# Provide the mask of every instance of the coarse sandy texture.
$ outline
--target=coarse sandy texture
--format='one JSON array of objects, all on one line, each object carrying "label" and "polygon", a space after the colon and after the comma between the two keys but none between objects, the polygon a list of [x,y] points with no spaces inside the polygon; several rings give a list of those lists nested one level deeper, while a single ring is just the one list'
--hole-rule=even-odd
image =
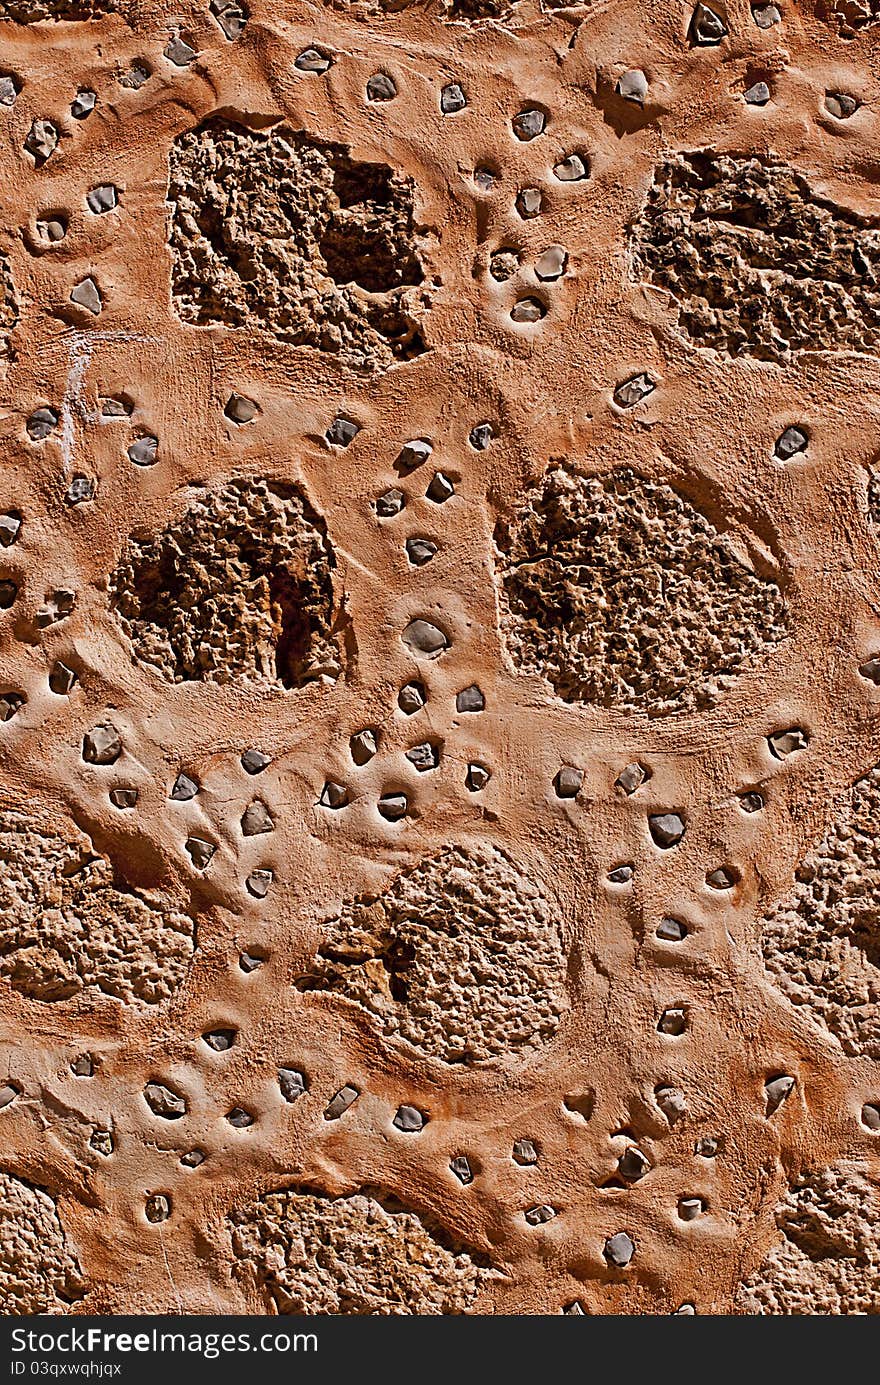
[{"label": "coarse sandy texture", "polygon": [[18,4],[0,4],[0,439],[1,1008],[2,1012],[0,1310],[61,1312],[662,1313],[876,1313],[880,1149],[878,771],[880,760],[880,307],[878,303],[880,28],[875,0],[724,7],[717,24],[659,0],[561,6],[530,0]]}]

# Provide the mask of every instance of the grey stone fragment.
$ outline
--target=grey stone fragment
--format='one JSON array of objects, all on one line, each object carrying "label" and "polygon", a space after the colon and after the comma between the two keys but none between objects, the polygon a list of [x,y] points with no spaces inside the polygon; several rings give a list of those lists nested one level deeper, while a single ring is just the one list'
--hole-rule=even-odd
[{"label": "grey stone fragment", "polygon": [[582,787],[584,775],[583,771],[573,766],[563,766],[557,773],[553,781],[556,796],[562,799],[574,799]]},{"label": "grey stone fragment", "polygon": [[424,686],[418,682],[410,682],[402,686],[398,694],[398,705],[401,711],[408,715],[413,715],[423,708],[427,700]]},{"label": "grey stone fragment", "polygon": [[561,160],[554,166],[553,171],[557,180],[566,182],[573,181],[578,181],[586,178],[588,171],[587,166],[583,158],[578,153],[572,153]]},{"label": "grey stone fragment", "polygon": [[429,742],[424,742],[413,747],[405,752],[406,757],[420,773],[435,769],[439,763],[439,747]]},{"label": "grey stone fragment", "polygon": [[102,400],[101,417],[108,419],[112,419],[130,416],[133,410],[132,402],[122,395],[121,397],[106,397]]},{"label": "grey stone fragment", "polygon": [[707,873],[706,882],[711,888],[718,890],[725,890],[733,888],[736,882],[736,875],[730,868],[721,866]]},{"label": "grey stone fragment", "polygon": [[12,1082],[0,1085],[0,1109],[4,1108],[10,1105],[20,1093],[20,1088]]},{"label": "grey stone fragment", "polygon": [[778,759],[783,759],[794,753],[807,747],[809,738],[802,728],[793,727],[782,731],[774,732],[768,738],[768,745],[772,754]]},{"label": "grey stone fragment", "polygon": [[483,166],[475,168],[473,176],[474,182],[479,191],[488,192],[493,189],[496,179],[496,175],[488,168]]},{"label": "grey stone fragment", "polygon": [[195,867],[200,870],[206,869],[210,862],[216,850],[216,845],[196,836],[190,836],[185,843],[185,848]]},{"label": "grey stone fragment", "polygon": [[164,50],[164,55],[174,66],[184,67],[190,64],[196,56],[196,51],[177,34],[169,40]]},{"label": "grey stone fragment", "polygon": [[241,818],[241,830],[244,836],[248,837],[265,834],[273,831],[275,826],[274,821],[265,803],[260,800],[254,800],[247,808]]},{"label": "grey stone fragment", "polygon": [[796,1085],[795,1078],[786,1074],[782,1074],[765,1083],[766,1116],[770,1116],[785,1103]]},{"label": "grey stone fragment", "polygon": [[94,1064],[91,1055],[85,1053],[77,1056],[70,1065],[71,1072],[76,1076],[86,1078],[90,1077],[94,1075]]},{"label": "grey stone fragment", "polygon": [[170,798],[175,801],[184,802],[193,799],[199,792],[199,783],[184,772],[180,772],[176,778],[171,791]]},{"label": "grey stone fragment", "polygon": [[473,684],[458,692],[456,696],[456,712],[476,713],[481,712],[485,709],[485,697],[478,685]]},{"label": "grey stone fragment", "polygon": [[58,425],[59,417],[56,411],[48,407],[41,407],[29,416],[26,425],[26,430],[30,439],[34,441],[41,441],[48,437]]},{"label": "grey stone fragment", "polygon": [[332,780],[326,780],[319,801],[320,806],[336,810],[340,809],[348,804],[348,791],[346,787]]},{"label": "grey stone fragment", "polygon": [[16,716],[26,702],[26,698],[22,693],[14,692],[8,692],[0,696],[0,722],[6,723]]},{"label": "grey stone fragment", "polygon": [[648,82],[644,72],[639,69],[630,69],[621,75],[616,84],[616,91],[619,96],[626,100],[643,106],[648,90]]},{"label": "grey stone fragment", "polygon": [[346,1084],[334,1096],[324,1111],[323,1116],[325,1120],[335,1120],[340,1118],[352,1105],[357,1099],[360,1093],[353,1085]]},{"label": "grey stone fragment", "polygon": [[0,515],[0,545],[5,548],[9,547],[16,542],[19,536],[22,521],[20,515],[13,512],[8,512]]},{"label": "grey stone fragment", "polygon": [[839,92],[827,92],[825,99],[825,108],[835,119],[844,120],[850,118],[859,107],[860,103],[850,95]]},{"label": "grey stone fragment", "polygon": [[378,732],[372,728],[366,728],[352,735],[349,742],[351,756],[355,764],[362,766],[368,763],[375,755],[378,749]]},{"label": "grey stone fragment", "polygon": [[461,86],[457,83],[449,83],[442,88],[440,96],[440,111],[445,115],[455,114],[466,107],[467,101]]},{"label": "grey stone fragment", "polygon": [[650,770],[638,762],[632,762],[624,767],[615,780],[615,786],[626,795],[633,795],[651,776]]},{"label": "grey stone fragment", "polygon": [[86,195],[86,202],[90,211],[97,215],[103,214],[115,209],[118,204],[118,194],[117,189],[114,185],[106,184],[96,186]]},{"label": "grey stone fragment", "polygon": [[71,301],[94,315],[100,314],[103,306],[101,296],[94,278],[88,276],[74,286],[69,297]]},{"label": "grey stone fragment", "polygon": [[719,1140],[714,1137],[703,1137],[696,1142],[694,1153],[702,1158],[716,1158],[721,1147]]},{"label": "grey stone fragment", "polygon": [[450,1163],[450,1169],[457,1179],[464,1185],[470,1184],[473,1180],[473,1173],[469,1162],[466,1156],[456,1156]]},{"label": "grey stone fragment", "polygon": [[668,849],[676,845],[682,840],[686,829],[684,820],[676,813],[649,815],[648,822],[650,834],[655,843],[662,849]]},{"label": "grey stone fragment", "polygon": [[398,489],[392,488],[378,497],[375,503],[376,512],[379,517],[388,518],[397,515],[405,506],[405,495]]},{"label": "grey stone fragment", "polygon": [[426,491],[426,497],[436,504],[443,504],[455,494],[454,482],[442,472],[436,472]]},{"label": "grey stone fragment", "polygon": [[339,414],[333,421],[325,434],[326,441],[331,445],[344,448],[348,447],[360,430],[360,426],[354,421]]},{"label": "grey stone fragment", "polygon": [[163,1084],[150,1082],[146,1085],[143,1092],[144,1098],[151,1111],[156,1115],[166,1120],[177,1120],[186,1114],[188,1107],[185,1097]]},{"label": "grey stone fragment", "polygon": [[206,1156],[204,1152],[198,1149],[194,1149],[184,1153],[179,1160],[180,1164],[188,1168],[195,1168],[201,1165],[205,1160]]},{"label": "grey stone fragment", "polygon": [[233,391],[230,395],[224,407],[224,415],[237,425],[244,425],[254,420],[259,411],[256,401]]},{"label": "grey stone fragment", "polygon": [[755,24],[760,28],[766,30],[781,22],[782,16],[780,11],[775,4],[759,4],[752,9],[752,13]]},{"label": "grey stone fragment", "polygon": [[217,1052],[224,1052],[229,1050],[234,1044],[236,1033],[235,1029],[222,1028],[215,1030],[207,1031],[202,1035],[202,1039],[208,1047]]},{"label": "grey stone fragment", "polygon": [[557,1213],[556,1209],[547,1204],[532,1207],[525,1211],[524,1216],[527,1223],[531,1226],[536,1226],[544,1224],[555,1217]]},{"label": "grey stone fragment", "polygon": [[608,874],[607,878],[609,882],[616,885],[629,883],[632,879],[634,874],[634,868],[632,864],[626,863],[613,868]]},{"label": "grey stone fragment", "polygon": [[567,252],[563,246],[554,244],[547,248],[537,259],[534,266],[536,275],[541,281],[551,282],[560,278],[564,272],[567,264]]},{"label": "grey stone fragment", "polygon": [[158,439],[152,435],[145,435],[136,439],[127,449],[127,454],[132,463],[139,466],[146,467],[154,465],[157,461]]},{"label": "grey stone fragment", "polygon": [[564,1307],[562,1311],[564,1315],[585,1315],[585,1311],[579,1301],[575,1300]]},{"label": "grey stone fragment", "polygon": [[728,31],[723,21],[717,13],[705,4],[698,3],[693,12],[689,28],[689,36],[691,43],[697,46],[714,46],[720,43],[727,35]]},{"label": "grey stone fragment", "polygon": [[679,1007],[673,1007],[665,1010],[662,1014],[658,1023],[658,1029],[661,1033],[672,1036],[679,1036],[687,1030],[688,1026],[686,1010]]},{"label": "grey stone fragment", "polygon": [[279,1089],[284,1100],[291,1104],[298,1100],[307,1090],[307,1081],[304,1073],[298,1069],[283,1067],[278,1070]]},{"label": "grey stone fragment", "polygon": [[301,72],[316,74],[323,74],[331,67],[331,58],[315,48],[308,48],[299,54],[294,61],[294,67]]},{"label": "grey stone fragment", "polygon": [[113,1153],[114,1147],[112,1132],[105,1130],[95,1129],[92,1133],[89,1140],[90,1147],[100,1154],[104,1157],[108,1157]]},{"label": "grey stone fragment", "polygon": [[408,809],[408,799],[403,793],[392,793],[380,797],[377,806],[378,813],[389,821],[397,821],[405,817]]},{"label": "grey stone fragment", "polygon": [[880,1132],[880,1104],[867,1103],[862,1107],[861,1114],[861,1120],[863,1125],[874,1134]]},{"label": "grey stone fragment", "polygon": [[688,1222],[695,1220],[705,1212],[705,1205],[702,1199],[698,1197],[682,1197],[678,1203],[678,1214],[681,1220]]},{"label": "grey stone fragment", "polygon": [[809,441],[808,436],[804,430],[796,426],[788,426],[775,443],[774,452],[776,457],[782,460],[788,460],[806,449]]},{"label": "grey stone fragment", "polygon": [[405,546],[408,559],[412,565],[418,567],[426,565],[436,554],[439,546],[431,540],[420,538],[411,538],[406,541]]},{"label": "grey stone fragment", "polygon": [[155,1224],[165,1221],[169,1218],[171,1211],[171,1202],[169,1197],[163,1194],[153,1194],[148,1197],[145,1204],[145,1214],[148,1221]]},{"label": "grey stone fragment", "polygon": [[61,661],[56,661],[52,666],[48,679],[49,688],[55,695],[68,696],[76,681],[77,676],[75,671]]},{"label": "grey stone fragment", "polygon": [[58,130],[50,121],[42,119],[35,119],[32,123],[24,145],[25,149],[33,156],[38,163],[45,162],[51,155],[57,146],[59,138]]},{"label": "grey stone fragment", "polygon": [[[860,675],[880,686],[880,656],[876,656],[871,658],[859,666],[859,671]],[[2,533],[2,529],[0,529],[0,542],[3,542]],[[0,517],[0,526],[2,526],[3,517]]]},{"label": "grey stone fragment", "polygon": [[4,74],[0,76],[0,105],[9,108],[13,106],[18,94],[18,88],[14,78],[10,75]]},{"label": "grey stone fragment", "polygon": [[757,791],[753,790],[743,793],[739,798],[739,803],[742,811],[751,814],[762,810],[766,804],[762,794]]},{"label": "grey stone fragment", "polygon": [[73,477],[64,497],[66,503],[72,506],[87,502],[93,499],[96,491],[96,483],[94,479],[80,474]]},{"label": "grey stone fragment", "polygon": [[656,930],[656,936],[665,941],[682,941],[687,935],[687,927],[679,920],[671,917],[667,917],[662,919]]},{"label": "grey stone fragment", "polygon": [[465,781],[466,787],[470,792],[478,792],[485,788],[491,777],[491,771],[483,764],[471,761],[468,765]]},{"label": "grey stone fragment", "polygon": [[422,1130],[427,1122],[427,1116],[417,1108],[409,1105],[400,1105],[393,1119],[393,1125],[402,1132],[409,1133],[415,1133]]},{"label": "grey stone fragment", "polygon": [[647,1158],[637,1146],[633,1145],[627,1148],[619,1158],[617,1168],[622,1179],[631,1182],[638,1181],[650,1171],[650,1164]]},{"label": "grey stone fragment", "polygon": [[54,243],[58,242],[64,239],[66,235],[66,225],[61,220],[54,218],[47,220],[37,220],[36,225],[36,230],[41,239]]},{"label": "grey stone fragment", "polygon": [[643,372],[633,376],[624,381],[616,387],[613,393],[614,402],[621,408],[632,408],[657,389],[654,380],[647,374]]},{"label": "grey stone fragment", "polygon": [[528,1166],[535,1165],[538,1161],[538,1154],[532,1139],[519,1139],[513,1143],[512,1154],[513,1161],[521,1166]]},{"label": "grey stone fragment", "polygon": [[83,738],[82,757],[86,763],[103,766],[115,763],[122,753],[122,740],[116,727],[110,723],[101,723],[92,728]]},{"label": "grey stone fragment", "polygon": [[239,955],[239,965],[241,970],[247,974],[254,972],[262,966],[266,960],[265,956],[259,954],[254,952],[244,951]]},{"label": "grey stone fragment", "polygon": [[271,762],[270,757],[258,749],[250,748],[244,752],[240,758],[240,762],[244,770],[251,775],[255,775],[263,771]]},{"label": "grey stone fragment", "polygon": [[15,582],[11,580],[0,580],[0,609],[5,610],[11,608],[15,600],[18,593],[18,588]]},{"label": "grey stone fragment", "polygon": [[546,306],[534,297],[527,297],[517,301],[511,310],[510,315],[511,320],[517,323],[532,324],[541,320],[546,314]]},{"label": "grey stone fragment", "polygon": [[401,635],[401,641],[416,657],[437,658],[449,647],[449,638],[439,627],[428,621],[417,617],[405,627]]},{"label": "grey stone fragment", "polygon": [[109,794],[111,805],[121,810],[133,809],[137,803],[139,795],[139,791],[135,788],[131,787],[118,787],[111,790]]},{"label": "grey stone fragment", "polygon": [[244,7],[236,0],[211,0],[209,7],[225,36],[228,40],[233,41],[239,38],[246,25],[248,14]]},{"label": "grey stone fragment", "polygon": [[369,101],[382,102],[392,100],[397,94],[397,88],[392,78],[387,74],[379,72],[370,77],[366,85],[366,94]]},{"label": "grey stone fragment", "polygon": [[248,892],[255,898],[261,899],[265,898],[273,879],[273,872],[267,868],[258,868],[249,874],[245,882]]},{"label": "grey stone fragment", "polygon": [[431,443],[425,439],[417,438],[406,442],[401,449],[396,460],[397,467],[404,472],[410,472],[424,463],[432,455],[433,447]]},{"label": "grey stone fragment", "polygon": [[661,1086],[655,1089],[655,1099],[659,1108],[666,1118],[669,1124],[673,1125],[687,1113],[687,1106],[684,1094],[680,1089],[672,1086]]},{"label": "grey stone fragment", "polygon": [[238,1129],[244,1129],[249,1127],[254,1124],[255,1118],[252,1114],[240,1106],[235,1106],[227,1113],[225,1118],[232,1127]]},{"label": "grey stone fragment", "polygon": [[685,1302],[670,1315],[696,1315],[696,1309],[693,1303]]},{"label": "grey stone fragment", "polygon": [[70,111],[74,118],[80,120],[89,116],[94,109],[97,101],[96,92],[87,89],[79,90],[71,104]]},{"label": "grey stone fragment", "polygon": [[770,101],[771,93],[767,82],[760,81],[755,83],[743,92],[743,98],[746,104],[757,106],[764,106]]},{"label": "grey stone fragment", "polygon": [[528,187],[520,190],[517,195],[515,205],[520,216],[524,219],[533,219],[539,215],[542,207],[543,199],[540,189],[533,187]]},{"label": "grey stone fragment", "polygon": [[151,74],[147,68],[141,63],[133,63],[126,73],[118,77],[119,85],[126,89],[133,90],[139,90],[148,80]]},{"label": "grey stone fragment", "polygon": [[494,430],[492,424],[488,422],[484,422],[475,426],[470,432],[468,441],[470,446],[475,450],[482,451],[488,448],[494,436]]},{"label": "grey stone fragment", "polygon": [[546,115],[538,108],[529,108],[517,114],[512,121],[512,126],[514,133],[519,140],[525,142],[532,140],[544,132],[546,125]]},{"label": "grey stone fragment", "polygon": [[635,1246],[630,1236],[625,1232],[619,1232],[606,1240],[603,1252],[604,1256],[608,1263],[616,1267],[624,1268],[629,1265],[635,1253]]}]

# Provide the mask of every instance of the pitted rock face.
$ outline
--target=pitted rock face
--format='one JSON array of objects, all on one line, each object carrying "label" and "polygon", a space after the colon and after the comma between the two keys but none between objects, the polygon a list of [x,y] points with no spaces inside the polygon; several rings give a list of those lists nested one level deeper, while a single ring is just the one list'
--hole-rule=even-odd
[{"label": "pitted rock face", "polygon": [[361,371],[377,370],[418,354],[426,348],[407,308],[407,288],[421,283],[423,274],[416,243],[412,184],[386,166],[354,161],[342,146],[317,141],[283,127],[264,134],[214,120],[179,138],[171,149],[169,191],[173,301],[183,321],[200,326],[214,324],[268,332],[283,341],[337,355],[343,363]]},{"label": "pitted rock face", "polygon": [[86,989],[130,1003],[156,1004],[170,997],[184,979],[194,950],[193,921],[184,915],[155,905],[121,885],[109,861],[95,852],[87,838],[72,828],[66,837],[55,835],[20,812],[8,810],[0,814],[0,974],[8,977],[15,990],[44,1002],[66,1000]]},{"label": "pitted rock face", "polygon": [[762,1266],[742,1282],[735,1298],[739,1312],[762,1315],[843,1315],[880,1313],[880,1198],[876,1181],[870,1177],[866,1167],[846,1162],[799,1178],[783,1197],[775,1212],[777,1226],[786,1239],[768,1255]]},{"label": "pitted rock face", "polygon": [[79,21],[99,18],[116,11],[119,7],[118,0],[0,0],[0,20],[10,20],[20,24],[32,24],[47,20],[66,21]]},{"label": "pitted rock face", "polygon": [[53,1199],[45,1191],[0,1171],[0,1311],[5,1315],[53,1315],[68,1313],[71,1303],[83,1295],[83,1286],[77,1261],[67,1243]]},{"label": "pitted rock face", "polygon": [[584,477],[561,467],[550,471],[508,525],[500,526],[497,534],[503,633],[509,657],[518,672],[542,675],[563,700],[660,715],[713,705],[733,680],[788,634],[788,618],[778,586],[746,566],[704,516],[668,486],[643,480],[626,467],[602,477]]},{"label": "pitted rock face", "polygon": [[855,783],[849,794],[837,806],[834,820],[820,845],[810,852],[797,871],[795,889],[762,923],[762,944],[765,966],[784,994],[836,1036],[846,1053],[880,1059],[880,764]]},{"label": "pitted rock face", "polygon": [[817,195],[803,174],[788,166],[756,158],[698,152],[681,154],[657,166],[646,206],[629,231],[634,276],[668,290],[682,332],[699,345],[727,353],[783,361],[793,352],[877,352],[880,347],[880,219],[860,216]]},{"label": "pitted rock face", "polygon": [[280,1314],[411,1315],[460,1315],[469,1311],[483,1283],[493,1277],[480,1258],[453,1243],[412,1212],[390,1199],[365,1192],[336,1198],[289,1190],[267,1194],[250,1207],[233,1213],[230,1218],[236,1276],[263,1292],[269,1309]]},{"label": "pitted rock face", "polygon": [[413,1046],[448,1063],[476,1063],[528,1053],[551,1039],[567,1006],[564,957],[552,908],[539,887],[501,852],[489,846],[471,849],[452,848],[401,874],[379,897],[360,897],[346,904],[339,918],[330,921],[312,972],[298,980],[299,989],[331,991],[357,1002],[378,1019],[385,1034],[398,1036]]},{"label": "pitted rock face", "polygon": [[837,25],[842,37],[851,37],[859,32],[876,24],[880,19],[880,0],[826,0],[820,9],[828,21]]},{"label": "pitted rock face", "polygon": [[322,676],[335,678],[340,671],[340,656],[332,630],[333,600],[331,573],[335,563],[323,523],[295,487],[262,480],[236,480],[200,496],[177,523],[151,538],[131,537],[110,580],[111,600],[131,640],[136,657],[172,681],[248,679],[297,687]]}]

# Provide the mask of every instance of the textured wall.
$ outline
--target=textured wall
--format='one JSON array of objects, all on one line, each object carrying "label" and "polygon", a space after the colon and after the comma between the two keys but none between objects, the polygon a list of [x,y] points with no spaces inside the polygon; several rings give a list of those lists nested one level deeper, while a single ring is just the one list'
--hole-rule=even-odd
[{"label": "textured wall", "polygon": [[523,0],[430,0],[425,4],[4,0],[0,5],[0,786],[0,1194],[0,1303],[5,1312],[845,1314],[880,1312],[880,366],[880,12],[876,0],[692,6],[640,0],[566,7]]}]

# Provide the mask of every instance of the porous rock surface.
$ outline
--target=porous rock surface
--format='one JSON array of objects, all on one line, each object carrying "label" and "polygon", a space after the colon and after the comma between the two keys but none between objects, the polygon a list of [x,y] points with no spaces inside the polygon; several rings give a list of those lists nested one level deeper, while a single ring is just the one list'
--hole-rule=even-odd
[{"label": "porous rock surface", "polygon": [[4,1172],[0,1172],[0,1310],[5,1315],[63,1314],[69,1311],[71,1303],[81,1296],[83,1286],[79,1267],[64,1234],[53,1199],[48,1193]]}]

